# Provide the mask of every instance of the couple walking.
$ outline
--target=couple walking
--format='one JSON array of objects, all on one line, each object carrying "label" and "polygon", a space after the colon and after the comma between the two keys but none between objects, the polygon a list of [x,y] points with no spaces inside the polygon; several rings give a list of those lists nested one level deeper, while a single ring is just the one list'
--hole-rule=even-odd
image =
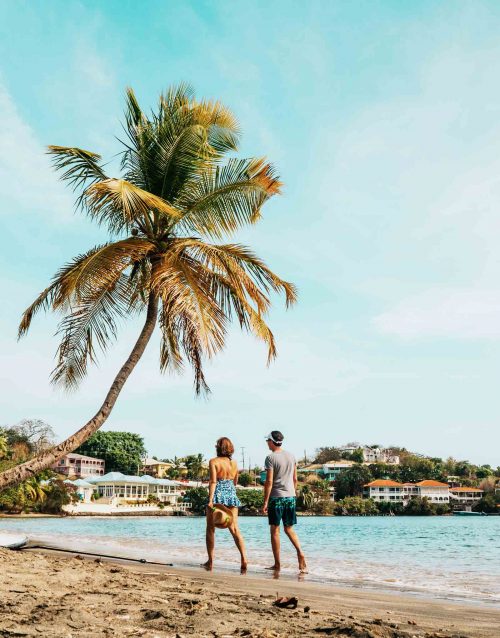
[{"label": "couple walking", "polygon": [[[293,455],[281,448],[285,436],[277,430],[271,432],[265,437],[270,453],[265,459],[266,478],[264,493],[263,513],[267,514],[270,528],[271,544],[275,563],[269,569],[280,571],[280,526],[283,521],[285,533],[296,550],[300,572],[306,573],[306,561],[293,526],[297,523],[296,512],[296,492],[297,476],[296,461]],[[206,541],[208,560],[203,566],[210,571],[213,565],[215,541],[215,528],[228,528],[241,555],[241,571],[245,572],[248,564],[244,540],[238,525],[238,509],[241,505],[235,490],[238,480],[238,465],[232,458],[234,447],[230,439],[223,437],[216,442],[216,456],[209,461],[209,500],[207,508],[207,516]]]}]

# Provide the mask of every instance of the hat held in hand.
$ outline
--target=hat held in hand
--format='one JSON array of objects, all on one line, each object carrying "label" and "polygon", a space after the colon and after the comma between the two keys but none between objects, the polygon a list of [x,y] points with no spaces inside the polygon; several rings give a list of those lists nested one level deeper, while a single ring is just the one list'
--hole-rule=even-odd
[{"label": "hat held in hand", "polygon": [[215,504],[212,511],[212,518],[214,526],[221,529],[225,529],[231,526],[233,522],[233,515],[230,509],[224,505],[220,504]]}]

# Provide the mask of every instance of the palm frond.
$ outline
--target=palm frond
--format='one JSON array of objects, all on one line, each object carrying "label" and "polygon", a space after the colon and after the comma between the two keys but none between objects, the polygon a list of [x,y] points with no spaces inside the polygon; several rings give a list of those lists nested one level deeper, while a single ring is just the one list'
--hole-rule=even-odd
[{"label": "palm frond", "polygon": [[75,389],[80,381],[86,374],[89,362],[96,363],[96,346],[104,353],[111,339],[116,338],[117,329],[116,320],[125,317],[130,307],[131,286],[129,276],[118,273],[114,280],[105,281],[102,286],[88,291],[80,297],[79,303],[72,311],[60,324],[57,334],[62,335],[62,339],[58,349],[57,365],[52,374],[51,379],[53,383],[62,385],[67,389]]},{"label": "palm frond", "polygon": [[273,167],[262,159],[239,160],[231,159],[224,167],[216,167],[212,172],[206,172],[196,183],[186,183],[177,205],[185,212],[178,225],[181,229],[218,238],[233,232],[242,225],[255,223],[260,217],[260,208],[272,196],[280,192],[281,183],[275,174]]},{"label": "palm frond", "polygon": [[62,178],[67,181],[72,185],[74,190],[81,187],[85,187],[97,181],[107,179],[102,167],[100,164],[101,156],[95,153],[80,148],[59,146],[52,145],[48,147],[48,154],[52,155],[54,167],[58,170],[63,171]]},{"label": "palm frond", "polygon": [[[115,243],[110,243],[98,246],[77,257],[58,271],[54,277],[51,285],[46,288],[25,311],[22,316],[18,332],[18,338],[22,337],[29,329],[33,318],[38,311],[51,309],[55,310],[70,307],[72,303],[79,303],[80,298],[107,282],[114,281],[115,277],[129,267],[142,260],[154,247],[152,243],[144,239],[138,238],[129,238]],[[138,293],[134,296],[137,300]]]},{"label": "palm frond", "polygon": [[185,238],[172,241],[170,249],[175,252],[181,252],[185,251],[196,260],[228,278],[234,287],[244,290],[256,304],[259,312],[266,312],[269,306],[270,301],[265,293],[272,291],[285,294],[287,308],[297,301],[297,291],[294,285],[281,279],[267,267],[265,263],[246,247],[238,244],[229,244],[215,245],[193,238]]},{"label": "palm frond", "polygon": [[106,223],[112,232],[118,232],[129,229],[134,224],[138,224],[146,235],[151,227],[153,214],[158,213],[168,218],[172,223],[181,217],[181,213],[174,207],[161,198],[125,180],[117,179],[109,179],[95,183],[89,187],[84,194],[86,206],[90,215],[100,223]]}]

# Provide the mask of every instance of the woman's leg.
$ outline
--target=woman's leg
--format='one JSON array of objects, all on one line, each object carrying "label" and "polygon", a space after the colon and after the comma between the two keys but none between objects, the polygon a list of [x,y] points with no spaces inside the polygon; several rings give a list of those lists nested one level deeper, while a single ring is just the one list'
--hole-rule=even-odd
[{"label": "woman's leg", "polygon": [[215,528],[213,524],[213,514],[211,509],[207,507],[206,514],[206,546],[207,550],[208,558],[207,562],[203,565],[207,570],[211,570],[213,565],[214,554],[215,538]]},{"label": "woman's leg", "polygon": [[233,516],[233,524],[228,528],[240,553],[241,559],[241,570],[242,572],[246,571],[247,567],[247,561],[246,550],[244,540],[239,528],[238,521],[238,507],[231,508]]}]

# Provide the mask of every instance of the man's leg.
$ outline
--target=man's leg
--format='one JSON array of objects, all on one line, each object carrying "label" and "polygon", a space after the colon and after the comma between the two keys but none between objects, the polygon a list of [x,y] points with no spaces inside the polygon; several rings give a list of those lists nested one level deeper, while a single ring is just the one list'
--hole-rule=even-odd
[{"label": "man's leg", "polygon": [[206,521],[206,544],[208,559],[203,565],[207,570],[211,570],[213,565],[214,552],[215,538],[215,528],[213,524],[213,517],[211,509],[207,508]]},{"label": "man's leg", "polygon": [[271,524],[270,527],[271,542],[274,559],[274,565],[267,569],[280,570],[280,526]]},{"label": "man's leg", "polygon": [[300,542],[296,533],[293,526],[284,526],[284,530],[286,534],[292,543],[295,549],[296,549],[299,567],[300,572],[305,573],[307,570],[306,560],[301,548]]}]

